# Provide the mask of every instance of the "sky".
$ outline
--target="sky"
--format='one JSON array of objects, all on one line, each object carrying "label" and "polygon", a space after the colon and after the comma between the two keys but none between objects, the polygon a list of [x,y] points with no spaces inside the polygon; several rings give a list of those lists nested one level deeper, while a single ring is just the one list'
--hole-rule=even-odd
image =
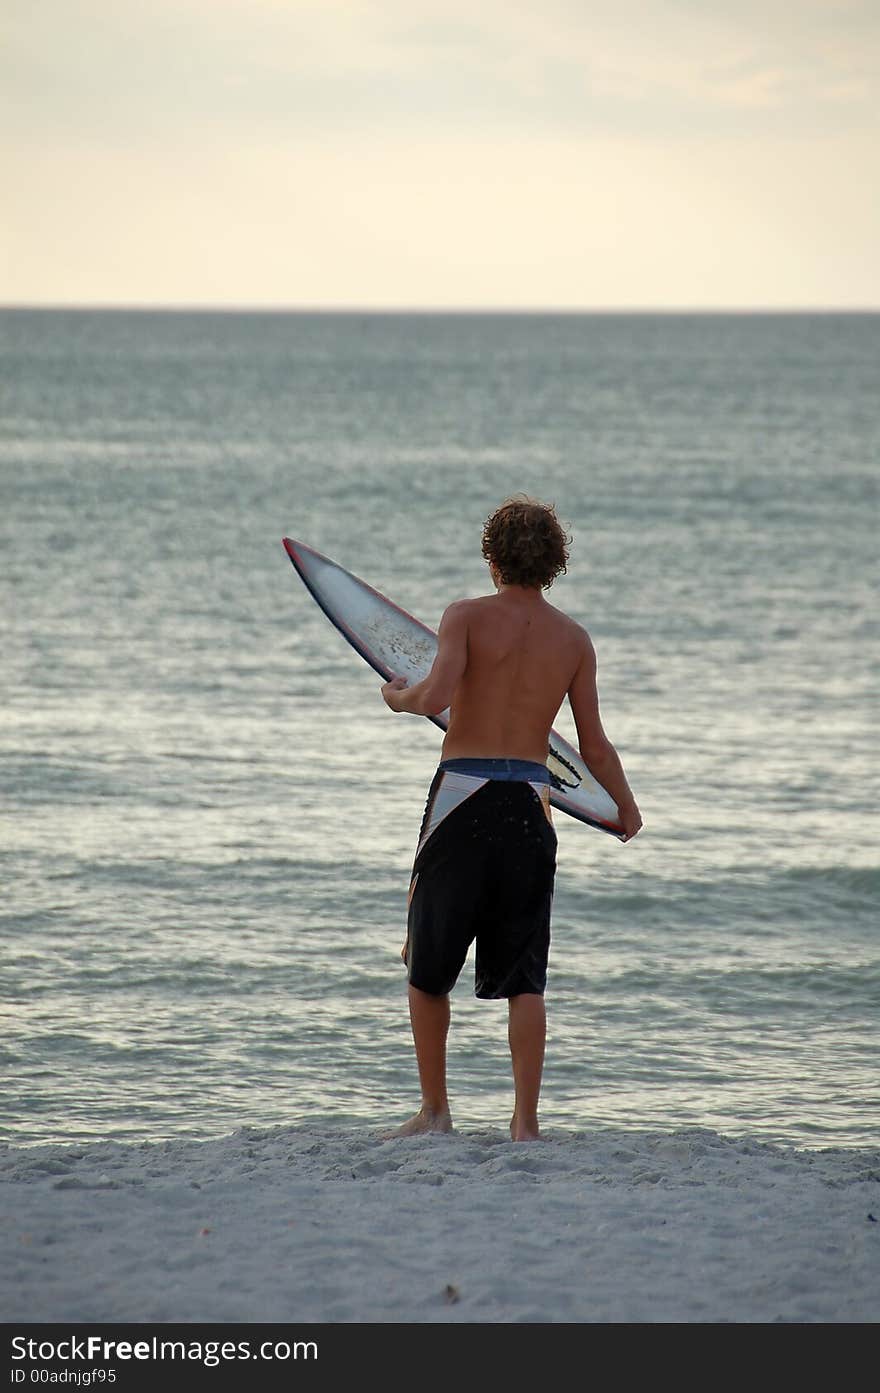
[{"label": "sky", "polygon": [[296,0],[3,0],[0,35],[0,304],[313,308],[562,310],[880,308],[880,0]]}]

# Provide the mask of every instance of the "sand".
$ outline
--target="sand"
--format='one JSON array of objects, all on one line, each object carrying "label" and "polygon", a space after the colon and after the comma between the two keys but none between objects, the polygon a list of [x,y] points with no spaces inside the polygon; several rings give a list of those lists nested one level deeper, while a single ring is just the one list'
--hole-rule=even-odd
[{"label": "sand", "polygon": [[222,1139],[3,1148],[0,1152],[0,1317],[7,1322],[604,1322],[873,1322],[880,1318],[880,1150],[798,1151],[695,1129],[666,1134],[634,1131],[548,1132],[541,1143],[512,1144],[503,1132],[490,1130],[387,1140],[377,1129],[318,1125],[237,1131]]}]

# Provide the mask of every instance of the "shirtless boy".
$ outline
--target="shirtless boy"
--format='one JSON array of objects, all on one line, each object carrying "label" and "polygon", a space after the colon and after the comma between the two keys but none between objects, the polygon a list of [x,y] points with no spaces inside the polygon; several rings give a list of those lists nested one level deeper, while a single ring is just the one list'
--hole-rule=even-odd
[{"label": "shirtless boy", "polygon": [[510,1130],[513,1141],[536,1139],[546,1031],[544,1003],[556,846],[550,813],[547,759],[550,730],[566,694],[571,704],[581,754],[590,771],[616,801],[625,841],[635,836],[643,823],[619,758],[601,725],[597,692],[595,651],[586,630],[547,602],[542,593],[567,566],[567,538],[551,506],[520,496],[504,503],[486,522],[481,545],[497,593],[455,602],[445,610],[439,627],[437,655],[428,676],[411,687],[399,676],[382,685],[382,697],[393,711],[428,716],[451,710],[440,763],[430,788],[412,874],[404,955],[408,970],[409,1009],[422,1095],[421,1109],[395,1135],[453,1129],[446,1087],[446,1044],[450,1015],[449,995],[476,937],[475,995],[487,999],[507,998],[515,1101]]}]

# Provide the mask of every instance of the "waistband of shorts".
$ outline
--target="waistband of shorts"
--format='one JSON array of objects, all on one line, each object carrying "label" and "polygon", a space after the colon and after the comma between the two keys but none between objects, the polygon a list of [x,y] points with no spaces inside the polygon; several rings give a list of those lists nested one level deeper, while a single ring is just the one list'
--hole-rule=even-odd
[{"label": "waistband of shorts", "polygon": [[529,760],[501,758],[477,758],[463,757],[442,760],[438,766],[441,771],[458,773],[481,779],[511,781],[520,781],[550,783],[550,773],[546,764]]}]

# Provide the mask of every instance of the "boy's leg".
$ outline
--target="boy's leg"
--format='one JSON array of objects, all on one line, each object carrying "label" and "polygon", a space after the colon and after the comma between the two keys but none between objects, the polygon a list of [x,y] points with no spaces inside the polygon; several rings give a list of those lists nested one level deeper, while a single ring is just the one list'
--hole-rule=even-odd
[{"label": "boy's leg", "polygon": [[539,1138],[537,1110],[542,1077],[546,1032],[546,1018],[543,995],[523,993],[510,998],[508,1032],[515,1086],[515,1105],[510,1127],[512,1140],[530,1140]]},{"label": "boy's leg", "polygon": [[424,992],[410,984],[408,989],[410,1018],[417,1059],[422,1096],[422,1106],[418,1113],[393,1134],[401,1136],[428,1131],[452,1131],[446,1083],[446,1043],[450,1019],[450,1003],[448,995],[434,995]]}]

